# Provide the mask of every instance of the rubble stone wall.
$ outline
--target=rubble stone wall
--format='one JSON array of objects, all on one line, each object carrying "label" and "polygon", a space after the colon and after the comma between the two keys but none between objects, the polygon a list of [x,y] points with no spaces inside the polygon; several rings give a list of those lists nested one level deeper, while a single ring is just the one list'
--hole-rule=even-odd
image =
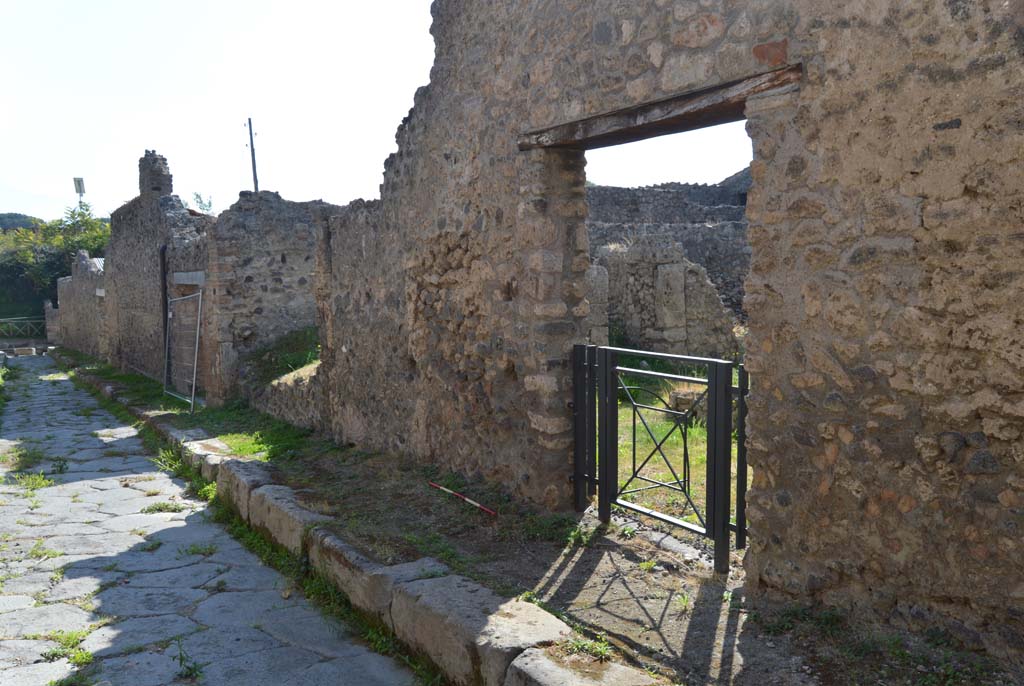
[{"label": "rubble stone wall", "polygon": [[60,315],[58,308],[54,307],[52,301],[48,300],[44,303],[44,312],[47,341],[53,344],[60,344],[61,340]]},{"label": "rubble stone wall", "polygon": [[725,306],[703,267],[686,259],[683,249],[671,239],[654,239],[646,238],[627,245],[610,245],[599,251],[599,262],[608,269],[607,320],[615,343],[644,350],[732,360],[738,355],[738,344],[733,330],[737,321]]},{"label": "rubble stone wall", "polygon": [[[106,257],[107,287],[107,320],[110,332],[108,355],[112,364],[158,379],[162,378],[164,359],[164,283],[161,279],[161,251],[165,251],[169,275],[172,269],[201,272],[206,266],[200,261],[203,251],[175,252],[172,247],[200,243],[212,217],[190,213],[173,191],[167,160],[151,151],[147,151],[140,161],[140,195],[111,214],[111,238]],[[186,265],[185,254],[194,254],[196,261]]]},{"label": "rubble stone wall", "polygon": [[614,244],[626,244],[647,238],[672,241],[681,247],[687,259],[703,267],[718,290],[723,301],[737,316],[745,316],[743,310],[744,284],[749,272],[751,251],[747,235],[747,221],[730,221],[698,223],[605,223],[588,219],[587,224],[591,242],[591,248],[595,255],[604,247]]},{"label": "rubble stone wall", "polygon": [[589,265],[583,152],[564,148],[518,152],[515,134],[733,81],[788,64],[804,65],[799,87],[747,102],[747,126],[756,150],[747,208],[752,257],[745,295],[750,327],[747,363],[754,377],[749,422],[751,464],[749,586],[774,597],[820,600],[909,624],[945,626],[967,641],[1005,652],[1022,648],[1024,457],[1020,452],[1024,372],[1021,223],[1024,19],[1016,2],[847,3],[626,0],[502,3],[438,0],[433,6],[436,55],[429,88],[421,89],[398,135],[399,151],[387,161],[380,205],[354,208],[326,233],[323,315],[331,423],[335,431],[498,480],[521,495],[556,508],[569,504],[570,345],[585,338],[585,275]]},{"label": "rubble stone wall", "polygon": [[273,192],[264,191],[259,193],[242,192],[238,201],[219,216],[208,232],[208,258],[206,298],[210,363],[210,380],[207,389],[211,402],[218,403],[239,392],[237,384],[239,357],[272,344],[285,334],[315,325],[316,311],[313,289],[318,227],[326,228],[328,218],[342,209],[324,202],[289,202]]},{"label": "rubble stone wall", "polygon": [[[90,258],[86,251],[78,251],[72,264],[71,275],[57,280],[58,304],[59,340],[63,344],[95,357],[103,357],[107,351],[108,335],[106,309],[104,260],[100,258]],[[46,322],[50,334],[49,317]]]}]

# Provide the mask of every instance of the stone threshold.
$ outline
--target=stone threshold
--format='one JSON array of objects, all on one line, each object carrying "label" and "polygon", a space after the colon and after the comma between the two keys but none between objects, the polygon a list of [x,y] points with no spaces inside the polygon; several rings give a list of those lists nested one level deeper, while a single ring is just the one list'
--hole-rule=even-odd
[{"label": "stone threshold", "polygon": [[[198,429],[184,430],[171,426],[166,414],[133,406],[118,396],[118,387],[81,372],[76,377],[124,407],[181,451],[182,458],[208,480],[217,483],[218,497],[232,505],[243,520],[270,540],[306,560],[350,600],[352,605],[390,629],[407,647],[431,660],[453,684],[472,686],[653,686],[663,682],[643,671],[618,663],[571,663],[557,658],[546,649],[573,636],[572,628],[532,602],[503,598],[472,580],[452,573],[446,565],[432,558],[388,566],[369,560],[323,525],[330,518],[302,507],[292,488],[274,482],[270,471],[263,463],[233,455],[227,445]],[[67,368],[74,365],[55,350],[52,357]]]}]

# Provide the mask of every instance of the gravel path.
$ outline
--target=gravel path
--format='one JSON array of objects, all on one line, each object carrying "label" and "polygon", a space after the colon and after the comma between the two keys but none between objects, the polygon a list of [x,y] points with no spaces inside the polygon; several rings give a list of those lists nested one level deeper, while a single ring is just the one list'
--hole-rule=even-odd
[{"label": "gravel path", "polygon": [[[100,408],[95,399],[69,382],[48,357],[22,357],[12,362],[21,372],[9,385],[9,400],[0,419],[0,453],[27,452],[29,458],[41,460],[30,472],[44,472],[56,485],[35,489],[17,484],[10,463],[0,468],[0,539],[0,682],[6,686],[42,686],[75,673],[68,656],[84,662],[91,653],[94,683],[109,686],[161,686],[169,684],[378,685],[413,684],[412,674],[389,658],[382,657],[352,639],[345,628],[321,616],[298,592],[290,593],[285,578],[259,561],[218,525],[207,521],[204,503],[187,498],[184,484],[155,468],[134,430]],[[62,632],[84,632],[66,637],[64,650],[55,639]]]}]

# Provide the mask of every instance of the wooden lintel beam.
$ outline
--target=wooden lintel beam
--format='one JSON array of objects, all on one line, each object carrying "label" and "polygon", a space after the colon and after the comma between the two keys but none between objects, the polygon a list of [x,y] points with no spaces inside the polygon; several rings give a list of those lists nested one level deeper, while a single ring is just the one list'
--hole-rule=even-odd
[{"label": "wooden lintel beam", "polygon": [[636,141],[661,135],[686,131],[744,119],[745,101],[752,96],[795,83],[801,78],[802,68],[796,65],[723,85],[666,99],[522,134],[518,140],[519,149],[558,148],[592,149]]}]

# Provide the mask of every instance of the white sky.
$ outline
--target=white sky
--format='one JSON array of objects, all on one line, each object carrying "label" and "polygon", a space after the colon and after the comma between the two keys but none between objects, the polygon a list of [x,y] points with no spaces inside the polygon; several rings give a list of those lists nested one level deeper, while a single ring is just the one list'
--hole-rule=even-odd
[{"label": "white sky", "polygon": [[[71,178],[85,177],[86,200],[101,217],[137,195],[137,160],[149,148],[168,157],[177,194],[189,201],[194,190],[213,197],[215,211],[223,210],[237,199],[237,191],[252,189],[245,119],[253,116],[260,187],[293,200],[323,199],[340,204],[378,196],[385,158],[395,149],[394,132],[412,105],[415,88],[427,84],[433,56],[428,0],[393,0],[375,3],[251,0],[92,0],[0,0],[0,212],[20,212],[52,220],[77,201]],[[643,185],[668,181],[717,182],[750,161],[750,143],[739,123],[720,136],[687,134],[588,153],[588,179],[610,185]]]}]

